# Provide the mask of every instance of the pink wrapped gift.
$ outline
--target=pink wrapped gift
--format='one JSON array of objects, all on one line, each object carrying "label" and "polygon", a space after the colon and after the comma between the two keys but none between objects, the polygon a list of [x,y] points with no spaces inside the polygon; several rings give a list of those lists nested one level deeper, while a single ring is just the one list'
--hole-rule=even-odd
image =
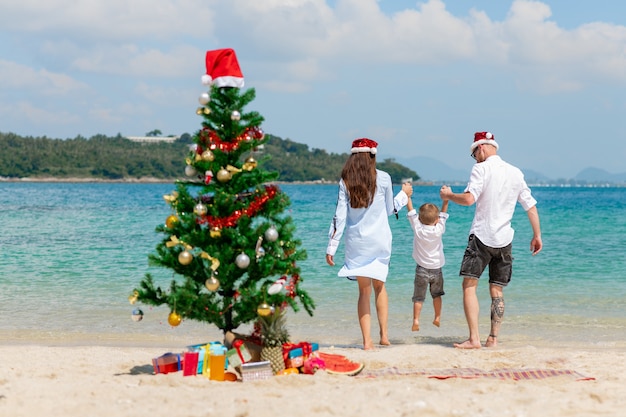
[{"label": "pink wrapped gift", "polygon": [[167,374],[167,373],[180,371],[182,369],[182,365],[181,354],[167,353],[159,357],[152,359],[153,368],[156,374],[160,373]]}]

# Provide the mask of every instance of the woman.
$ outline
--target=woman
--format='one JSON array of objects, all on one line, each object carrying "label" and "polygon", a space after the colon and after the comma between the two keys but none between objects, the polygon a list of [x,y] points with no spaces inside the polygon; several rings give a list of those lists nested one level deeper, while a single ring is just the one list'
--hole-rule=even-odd
[{"label": "woman", "polygon": [[[345,230],[345,261],[338,275],[358,282],[359,291],[358,308],[359,321],[363,338],[363,346],[365,350],[374,349],[370,329],[371,323],[370,300],[373,287],[375,298],[376,311],[380,329],[380,345],[390,345],[387,332],[388,308],[388,295],[385,287],[392,246],[392,236],[388,221],[388,216],[397,212],[408,200],[404,190],[400,192],[394,201],[391,177],[388,173],[376,169],[377,142],[366,138],[353,140],[351,153],[342,170],[336,211],[329,232],[329,242],[326,253],[326,260],[329,265],[334,266],[334,257]],[[412,186],[403,183],[403,188]]]}]

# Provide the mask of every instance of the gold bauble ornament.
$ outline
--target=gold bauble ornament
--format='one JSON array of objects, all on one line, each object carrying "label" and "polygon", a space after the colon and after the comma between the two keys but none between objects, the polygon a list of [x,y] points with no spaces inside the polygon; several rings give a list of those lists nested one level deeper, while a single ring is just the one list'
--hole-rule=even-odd
[{"label": "gold bauble ornament", "polygon": [[220,182],[225,182],[229,181],[232,177],[232,174],[227,170],[223,168],[217,172],[217,180]]},{"label": "gold bauble ornament", "polygon": [[128,298],[129,302],[131,305],[136,303],[138,299],[139,294],[138,291],[135,290],[132,295],[131,294]]},{"label": "gold bauble ornament", "polygon": [[210,291],[215,291],[219,288],[220,284],[219,280],[214,276],[212,276],[206,280],[205,283],[206,288]]},{"label": "gold bauble ornament", "polygon": [[211,227],[209,233],[210,233],[210,237],[215,238],[217,238],[221,236],[221,228],[220,228],[216,226],[215,227]]},{"label": "gold bauble ornament", "polygon": [[192,262],[193,258],[193,255],[187,250],[183,250],[178,256],[178,261],[183,265],[188,265]]},{"label": "gold bauble ornament", "polygon": [[272,312],[272,307],[268,304],[264,302],[257,307],[257,314],[262,317],[266,317],[270,315]]},{"label": "gold bauble ornament", "polygon": [[202,154],[201,156],[204,161],[208,161],[210,162],[214,160],[214,155],[212,151],[210,150],[205,150]]},{"label": "gold bauble ornament", "polygon": [[242,166],[243,169],[247,171],[251,171],[257,167],[257,161],[252,157],[248,157]]},{"label": "gold bauble ornament", "polygon": [[182,321],[182,317],[175,311],[173,311],[169,314],[168,318],[168,322],[171,326],[175,327],[179,325]]},{"label": "gold bauble ornament", "polygon": [[171,229],[175,227],[179,220],[177,216],[175,215],[171,215],[167,217],[165,222],[166,226],[167,227]]}]

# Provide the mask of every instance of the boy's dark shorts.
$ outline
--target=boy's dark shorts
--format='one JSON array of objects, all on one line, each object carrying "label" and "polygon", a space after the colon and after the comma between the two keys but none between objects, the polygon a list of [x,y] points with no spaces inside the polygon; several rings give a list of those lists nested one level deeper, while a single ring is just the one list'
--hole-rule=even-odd
[{"label": "boy's dark shorts", "polygon": [[489,265],[489,283],[504,287],[510,282],[512,275],[512,265],[513,261],[512,252],[512,243],[502,248],[492,248],[484,244],[472,233],[468,240],[468,244],[461,264],[460,275],[464,277],[480,278],[485,268]]},{"label": "boy's dark shorts", "polygon": [[430,294],[433,299],[445,295],[444,288],[444,280],[442,270],[441,268],[431,269],[424,268],[417,264],[415,272],[414,289],[412,300],[414,302],[424,302],[428,288],[430,288]]}]

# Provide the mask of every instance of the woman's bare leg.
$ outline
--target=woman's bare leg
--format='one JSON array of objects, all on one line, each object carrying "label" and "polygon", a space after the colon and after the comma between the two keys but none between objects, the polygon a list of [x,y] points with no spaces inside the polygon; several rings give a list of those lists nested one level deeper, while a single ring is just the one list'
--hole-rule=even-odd
[{"label": "woman's bare leg", "polygon": [[388,296],[384,282],[372,279],[372,283],[374,288],[376,308],[380,331],[380,345],[389,345],[391,344],[388,338]]},{"label": "woman's bare leg", "polygon": [[358,312],[359,322],[361,329],[363,340],[363,348],[366,350],[375,348],[374,347],[371,337],[371,318],[370,301],[372,289],[372,281],[370,278],[362,277],[357,277],[358,287],[359,285]]}]

